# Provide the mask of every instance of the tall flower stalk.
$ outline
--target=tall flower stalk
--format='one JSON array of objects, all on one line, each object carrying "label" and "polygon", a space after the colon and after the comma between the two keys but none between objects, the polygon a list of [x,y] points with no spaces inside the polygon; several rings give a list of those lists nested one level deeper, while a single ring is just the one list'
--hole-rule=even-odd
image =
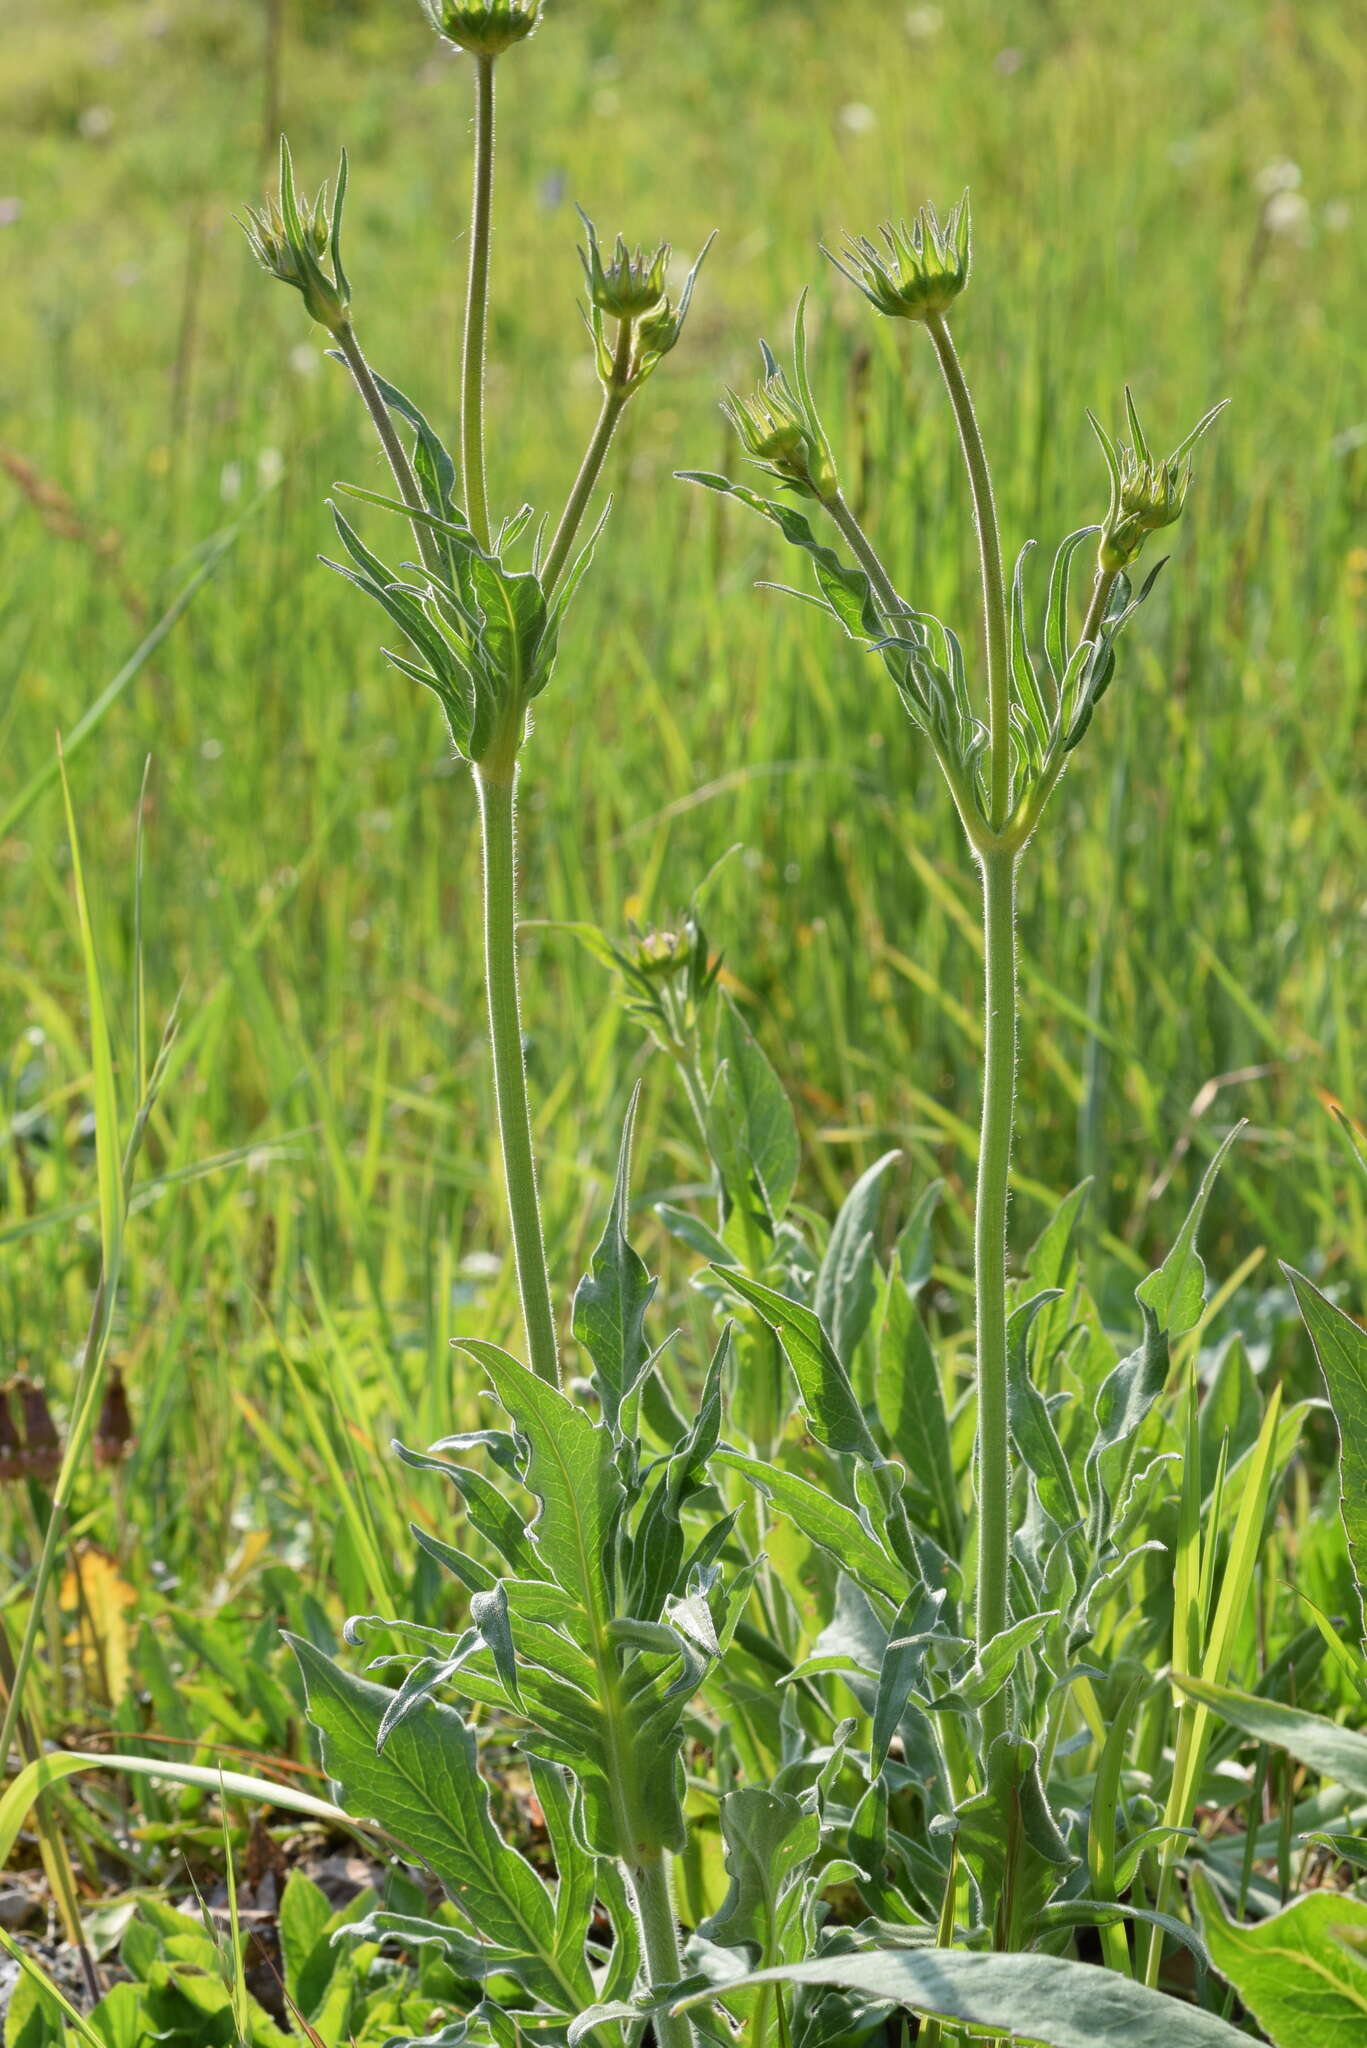
[{"label": "tall flower stalk", "polygon": [[[1012,1472],[1008,1366],[1008,1217],[1019,1027],[1016,906],[1022,859],[1046,805],[1113,674],[1116,638],[1154,579],[1133,594],[1126,573],[1151,533],[1177,519],[1190,478],[1190,451],[1221,408],[1209,412],[1170,458],[1154,461],[1127,391],[1129,442],[1117,446],[1094,420],[1111,478],[1111,500],[1104,522],[1069,535],[1055,556],[1045,623],[1043,672],[1031,650],[1023,593],[1024,550],[1007,582],[989,460],[950,321],[973,264],[967,193],[942,221],[929,206],[912,223],[885,225],[878,240],[851,238],[833,259],[882,316],[923,326],[936,356],[958,432],[977,534],[983,625],[984,683],[979,711],[969,693],[961,644],[949,629],[902,598],[887,564],[841,492],[832,449],[815,404],[807,361],[804,300],[795,323],[792,379],[763,344],[764,375],[754,395],[731,395],[725,408],[750,459],[790,495],[818,506],[844,541],[855,566],[818,540],[801,511],[713,476],[696,473],[691,480],[739,496],[814,560],[825,606],[852,635],[882,654],[913,722],[925,736],[949,784],[981,880],[985,1030],[974,1236],[977,1371],[975,1637],[978,1655],[1012,1623],[1010,1589]],[[1069,599],[1072,559],[1089,540],[1096,543],[1096,573],[1080,627],[1074,634]],[[1010,1725],[1009,1687],[985,1702],[981,1716],[985,1749]]]}]

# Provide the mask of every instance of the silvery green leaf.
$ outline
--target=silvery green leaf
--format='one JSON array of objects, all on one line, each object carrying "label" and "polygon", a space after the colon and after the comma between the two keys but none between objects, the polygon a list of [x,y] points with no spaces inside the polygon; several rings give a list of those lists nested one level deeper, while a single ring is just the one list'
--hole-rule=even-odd
[{"label": "silvery green leaf", "polygon": [[737,1270],[717,1269],[717,1278],[756,1309],[775,1333],[798,1383],[804,1412],[814,1435],[832,1451],[851,1453],[876,1465],[883,1462],[843,1365],[816,1313]]},{"label": "silvery green leaf", "polygon": [[412,1855],[430,1868],[480,1933],[517,1961],[508,1965],[534,1995],[559,2012],[575,2013],[593,1997],[586,1966],[568,1970],[555,1954],[555,1905],[543,1884],[519,1854],[501,1840],[490,1818],[487,1790],[477,1770],[474,1736],[461,1716],[450,1708],[429,1700],[397,1729],[382,1753],[375,1743],[394,1694],[340,1668],[306,1640],[288,1638],[304,1672],[310,1718],[321,1734],[323,1765],[349,1812],[382,1825]]},{"label": "silvery green leaf", "polygon": [[885,1154],[859,1177],[839,1210],[818,1274],[813,1307],[822,1326],[829,1331],[837,1357],[849,1362],[867,1327],[876,1302],[874,1245],[886,1175],[902,1155],[896,1149]]},{"label": "silvery green leaf", "polygon": [[1033,1477],[1041,1504],[1062,1531],[1078,1523],[1081,1513],[1070,1464],[1058,1436],[1049,1407],[1030,1377],[1029,1346],[1031,1327],[1043,1308],[1061,1297],[1058,1288],[1047,1287],[1014,1310],[1008,1324],[1008,1395],[1010,1428],[1017,1450]]},{"label": "silvery green leaf", "polygon": [[1060,1832],[1044,1793],[1035,1745],[1007,1734],[997,1737],[988,1752],[986,1785],[955,1808],[955,1841],[985,1900],[1009,1902],[1010,1924],[1001,1934],[1014,1947],[1028,1944],[1039,1915],[1078,1860]]},{"label": "silvery green leaf", "polygon": [[590,1356],[594,1368],[593,1379],[609,1429],[618,1434],[622,1405],[634,1392],[651,1358],[644,1332],[644,1317],[656,1290],[656,1283],[627,1239],[631,1146],[639,1095],[639,1084],[631,1099],[622,1138],[612,1200],[602,1236],[574,1298],[572,1324],[574,1336]]},{"label": "silvery green leaf", "polygon": [[930,1502],[936,1534],[951,1551],[957,1551],[962,1530],[962,1519],[940,1374],[916,1300],[896,1271],[886,1281],[875,1373],[875,1395],[880,1421],[897,1455],[905,1462],[912,1484]]},{"label": "silvery green leaf", "polygon": [[1244,1128],[1242,1121],[1229,1132],[1206,1168],[1195,1200],[1162,1266],[1140,1283],[1135,1294],[1141,1305],[1152,1311],[1162,1332],[1172,1339],[1188,1332],[1199,1319],[1204,1306],[1205,1268],[1196,1246],[1198,1228],[1224,1159]]},{"label": "silvery green leaf", "polygon": [[713,1464],[743,1473],[769,1498],[778,1511],[788,1517],[807,1539],[826,1551],[861,1585],[899,1606],[907,1594],[906,1576],[853,1510],[832,1498],[828,1492],[793,1473],[733,1450],[723,1449],[715,1454]]},{"label": "silvery green leaf", "polygon": [[527,1536],[525,1517],[503,1491],[475,1468],[461,1466],[428,1453],[412,1451],[395,1441],[393,1448],[402,1462],[413,1470],[435,1472],[450,1480],[463,1501],[470,1524],[485,1538],[514,1572],[531,1578],[544,1575],[534,1546]]}]

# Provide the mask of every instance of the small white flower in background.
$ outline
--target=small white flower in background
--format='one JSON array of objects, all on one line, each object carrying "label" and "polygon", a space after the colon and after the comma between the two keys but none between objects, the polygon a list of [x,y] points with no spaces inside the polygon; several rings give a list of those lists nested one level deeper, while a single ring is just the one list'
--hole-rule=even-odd
[{"label": "small white flower in background", "polygon": [[1310,238],[1310,206],[1304,195],[1298,191],[1289,189],[1274,193],[1265,203],[1263,214],[1264,227],[1270,235],[1306,244]]},{"label": "small white flower in background", "polygon": [[851,102],[841,108],[838,116],[840,124],[847,132],[856,135],[867,134],[877,127],[877,115],[871,107],[861,102]]},{"label": "small white flower in background", "polygon": [[265,447],[257,455],[257,477],[259,486],[263,489],[268,489],[279,483],[285,472],[285,463],[281,451],[273,447]]},{"label": "small white flower in background", "polygon": [[1351,223],[1352,211],[1349,202],[1343,199],[1336,199],[1326,203],[1323,210],[1323,222],[1327,231],[1337,235],[1347,231]]},{"label": "small white flower in background", "polygon": [[937,34],[943,25],[943,13],[939,7],[931,5],[921,5],[910,8],[905,18],[906,33],[914,41],[929,40]]},{"label": "small white flower in background", "polygon": [[1,196],[0,201],[0,228],[16,224],[22,216],[22,202],[17,196]]},{"label": "small white flower in background", "polygon": [[1254,179],[1254,189],[1263,199],[1269,199],[1279,194],[1297,190],[1302,182],[1302,175],[1299,165],[1289,158],[1278,158],[1271,161],[1258,172]]},{"label": "small white flower in background", "polygon": [[210,737],[203,740],[200,746],[201,757],[208,761],[216,761],[222,758],[224,750],[224,745],[222,740]]},{"label": "small white flower in background", "polygon": [[103,140],[111,133],[114,123],[113,113],[108,107],[96,104],[82,110],[78,118],[78,131],[83,139],[95,141]]},{"label": "small white flower in background", "polygon": [[291,349],[288,358],[291,369],[297,374],[303,376],[312,376],[320,366],[321,357],[317,349],[307,343],[301,343]]},{"label": "small white flower in background", "polygon": [[240,497],[242,488],[242,467],[238,461],[230,461],[223,466],[220,476],[220,496],[226,502],[234,502]]},{"label": "small white flower in background", "polygon": [[1012,76],[1021,70],[1025,61],[1025,53],[1017,47],[1009,46],[1000,50],[994,61],[994,69],[1000,76]]}]

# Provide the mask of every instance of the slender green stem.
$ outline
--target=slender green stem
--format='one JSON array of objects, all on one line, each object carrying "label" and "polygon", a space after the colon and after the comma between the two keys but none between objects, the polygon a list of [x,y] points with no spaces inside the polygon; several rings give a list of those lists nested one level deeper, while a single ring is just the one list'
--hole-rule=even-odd
[{"label": "slender green stem", "polygon": [[[975,1231],[978,1403],[977,1444],[978,1535],[976,1639],[979,1649],[1007,1625],[1010,1540],[1010,1486],[1006,1306],[1007,1224],[1017,1042],[1015,903],[1017,854],[1011,849],[989,848],[980,855],[984,909],[986,1025],[981,1135],[977,1174]],[[983,1736],[989,1744],[1007,1724],[1008,1692],[1003,1691],[983,1711]]]},{"label": "slender green stem", "polygon": [[[1038,780],[1023,799],[1007,833],[1002,836],[1019,852],[1029,841],[1062,774],[1068,758],[1064,745],[1064,735],[1060,734]],[[1085,641],[1095,641],[1099,635],[1118,573],[1098,567],[1080,637]]]},{"label": "slender green stem", "polygon": [[509,748],[509,762],[493,770],[487,761],[476,770],[483,836],[486,982],[500,1139],[521,1304],[532,1370],[553,1386],[559,1383],[558,1350],[535,1174],[518,992],[516,942],[515,761]]},{"label": "slender green stem", "polygon": [[632,394],[622,388],[629,378],[633,340],[632,322],[623,320],[620,324],[612,380],[605,389],[600,415],[541,572],[542,586],[548,598],[554,593],[566,569],[577,532],[596,485],[619,421]]},{"label": "slender green stem", "polygon": [[941,314],[927,320],[927,328],[938,358],[957,423],[971,489],[979,545],[985,624],[990,743],[990,821],[994,832],[1002,829],[1010,809],[1010,694],[1006,589],[994,496],[989,465],[968,386],[949,329]]},{"label": "slender green stem", "polygon": [[480,55],[476,58],[475,149],[468,280],[463,349],[461,434],[468,522],[479,546],[487,552],[491,541],[485,464],[484,397],[494,162],[495,116],[494,58]]},{"label": "slender green stem", "polygon": [[[656,1852],[633,1866],[630,1873],[635,1896],[647,1979],[652,1988],[678,1982],[684,1976],[667,1856],[662,1852]],[[658,2048],[694,2048],[694,2030],[687,2015],[654,2014],[652,2024]]]},{"label": "slender green stem", "polygon": [[[420,513],[425,510],[422,494],[406,450],[351,325],[347,323],[335,332],[334,337],[370,416],[393,476],[398,493],[411,512]],[[420,518],[413,518],[412,530],[422,560],[429,569],[440,569],[440,553],[432,530]]]}]

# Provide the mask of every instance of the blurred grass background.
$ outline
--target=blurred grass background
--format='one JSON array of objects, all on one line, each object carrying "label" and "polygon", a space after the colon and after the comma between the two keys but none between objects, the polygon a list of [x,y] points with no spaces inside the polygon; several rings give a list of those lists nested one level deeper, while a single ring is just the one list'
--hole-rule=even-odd
[{"label": "blurred grass background", "polygon": [[[905,1187],[948,1176],[945,1285],[963,1287],[979,1041],[974,887],[943,794],[877,668],[754,579],[793,574],[762,530],[671,481],[675,468],[734,465],[715,403],[811,282],[817,372],[845,475],[912,597],[974,634],[974,548],[954,438],[921,337],[876,323],[816,244],[972,185],[978,264],[956,328],[993,453],[1006,543],[1054,543],[1105,505],[1086,406],[1115,422],[1126,377],[1155,439],[1171,444],[1215,397],[1229,396],[1162,581],[1027,872],[1018,1238],[1085,1172],[1113,1244],[1115,1301],[1178,1222],[1203,1160],[1236,1117],[1250,1120],[1206,1237],[1217,1271],[1251,1259],[1249,1330],[1274,1306],[1277,1256],[1336,1280],[1361,1267],[1367,1231],[1331,1103],[1361,1114],[1356,1037],[1363,1012],[1362,626],[1367,605],[1367,404],[1363,360],[1367,14],[1345,0],[1198,0],[1178,11],[1069,0],[906,6],[881,0],[553,0],[543,35],[503,67],[491,397],[495,504],[559,508],[596,407],[579,317],[576,201],[608,232],[694,249],[719,228],[686,338],[632,414],[617,456],[615,514],[525,756],[524,915],[668,923],[724,847],[743,845],[716,892],[709,928],[803,1119],[808,1199],[822,1207],[889,1142],[906,1148]],[[149,754],[144,939],[151,1015],[184,990],[182,1035],[151,1137],[152,1201],[136,1227],[117,1343],[138,1431],[130,1471],[87,1503],[89,1528],[189,1600],[227,1600],[271,1557],[315,1584],[365,1583],[365,1532],[334,1504],[350,1488],[371,1501],[382,1555],[401,1545],[405,1486],[372,1449],[446,1429],[462,1401],[446,1340],[459,1318],[507,1340],[516,1330],[485,1070],[473,804],[433,705],[384,665],[369,610],[318,565],[332,480],[377,481],[367,425],[296,298],[257,273],[231,214],[265,186],[281,122],[309,189],[351,149],[348,257],[358,330],[376,366],[451,427],[467,199],[468,81],[404,0],[10,1],[0,39],[0,734],[0,816],[27,787],[228,523],[245,520],[227,560],[71,765],[101,948],[130,1049],[136,799]],[[88,1043],[60,796],[51,788],[0,839],[0,1364],[30,1369],[61,1409],[96,1258]],[[530,936],[524,994],[555,1283],[566,1302],[598,1212],[631,1079],[644,1067],[640,1232],[683,1284],[646,1204],[700,1177],[684,1104],[620,1022],[601,970],[562,935]]]}]

